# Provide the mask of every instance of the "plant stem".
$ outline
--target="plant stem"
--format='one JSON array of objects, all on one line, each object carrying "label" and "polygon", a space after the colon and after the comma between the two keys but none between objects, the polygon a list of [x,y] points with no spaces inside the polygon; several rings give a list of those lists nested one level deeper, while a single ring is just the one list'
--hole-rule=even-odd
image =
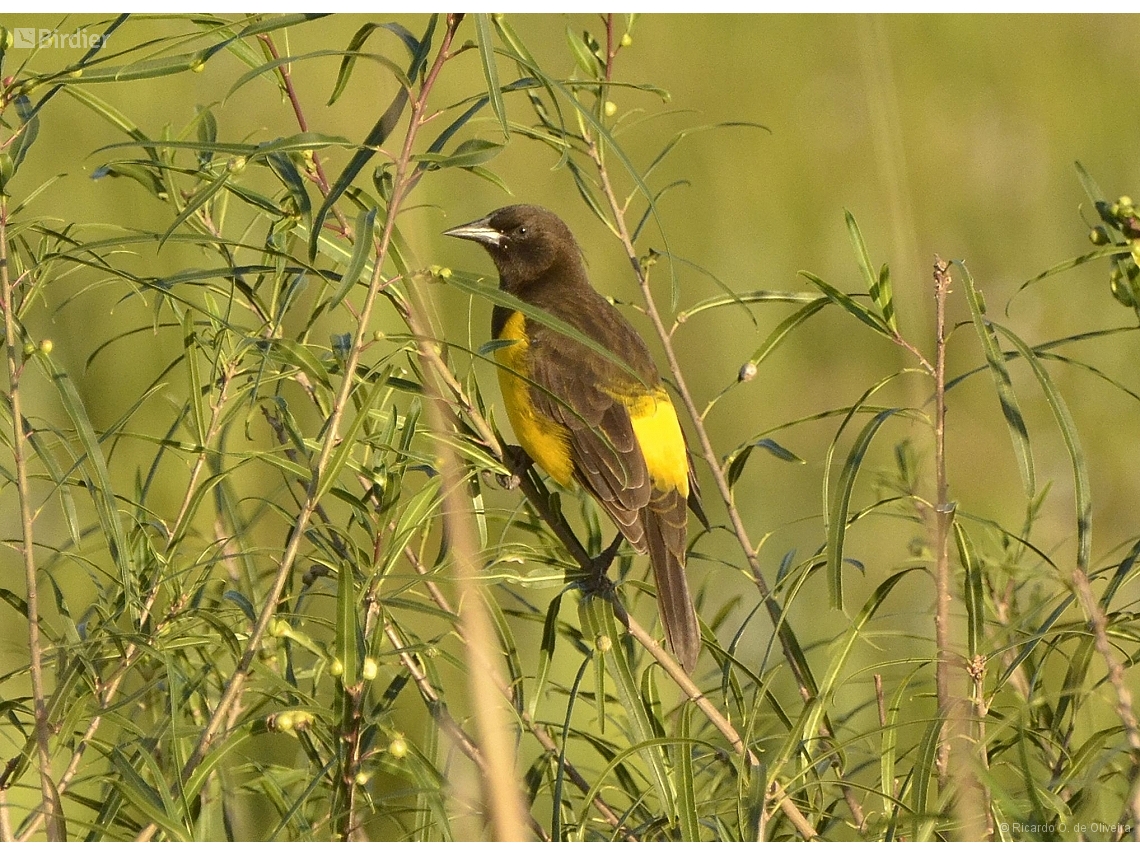
[{"label": "plant stem", "polygon": [[951,594],[950,589],[949,545],[954,508],[949,504],[945,446],[946,407],[945,402],[945,332],[946,302],[951,282],[948,265],[935,255],[934,274],[936,319],[935,366],[935,466],[936,488],[935,521],[936,588],[935,617],[936,649],[936,696],[939,716],[943,718],[943,734],[938,747],[936,762],[940,788],[944,790],[948,781],[950,742],[946,737],[945,723],[948,719],[950,701],[950,667],[951,657],[949,627]]},{"label": "plant stem", "polygon": [[23,369],[19,347],[20,337],[16,318],[17,308],[9,267],[7,225],[8,211],[6,197],[0,195],[0,301],[3,317],[13,430],[12,448],[21,521],[21,545],[25,574],[30,672],[41,796],[40,810],[47,819],[46,829],[48,841],[60,842],[64,840],[62,808],[51,777],[50,737],[51,727],[47,719],[45,699],[36,567],[32,518],[34,513],[29,490],[27,466],[27,431],[31,429],[24,420],[20,382]]}]

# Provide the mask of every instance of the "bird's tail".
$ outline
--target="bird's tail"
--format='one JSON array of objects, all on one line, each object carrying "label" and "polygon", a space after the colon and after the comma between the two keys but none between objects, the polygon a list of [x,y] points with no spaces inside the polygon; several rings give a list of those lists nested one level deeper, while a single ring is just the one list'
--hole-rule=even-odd
[{"label": "bird's tail", "polygon": [[701,647],[701,634],[685,571],[687,515],[686,500],[677,490],[662,492],[655,489],[649,503],[641,512],[646,541],[655,578],[659,611],[668,641],[675,655],[687,672],[694,671]]}]

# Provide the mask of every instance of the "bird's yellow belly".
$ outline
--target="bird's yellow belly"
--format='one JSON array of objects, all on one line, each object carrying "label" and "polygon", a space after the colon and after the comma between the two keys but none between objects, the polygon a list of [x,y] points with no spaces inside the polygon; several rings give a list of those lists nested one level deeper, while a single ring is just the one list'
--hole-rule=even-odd
[{"label": "bird's yellow belly", "polygon": [[530,457],[561,485],[568,487],[572,484],[573,468],[567,430],[560,425],[546,418],[535,410],[531,397],[531,384],[523,378],[529,375],[527,361],[528,341],[525,334],[525,316],[518,311],[510,316],[499,335],[502,340],[515,340],[515,343],[496,350],[496,359],[499,364],[498,376],[506,410],[517,440]]},{"label": "bird's yellow belly", "polygon": [[684,496],[688,497],[688,461],[685,444],[676,413],[668,394],[664,389],[660,388],[626,403],[633,429],[655,487],[665,492],[675,489]]}]

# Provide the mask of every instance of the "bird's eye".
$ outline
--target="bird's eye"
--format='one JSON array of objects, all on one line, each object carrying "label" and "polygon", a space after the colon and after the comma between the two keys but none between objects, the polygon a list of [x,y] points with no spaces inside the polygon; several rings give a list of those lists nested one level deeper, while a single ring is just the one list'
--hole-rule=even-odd
[{"label": "bird's eye", "polygon": [[520,226],[516,228],[515,232],[518,237],[526,237],[528,233],[528,230],[526,226]]}]

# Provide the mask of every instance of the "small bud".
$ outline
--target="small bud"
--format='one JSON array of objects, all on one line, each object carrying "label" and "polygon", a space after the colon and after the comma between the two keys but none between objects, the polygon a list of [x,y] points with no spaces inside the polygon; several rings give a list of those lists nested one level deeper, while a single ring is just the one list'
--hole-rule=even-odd
[{"label": "small bud", "polygon": [[1109,235],[1106,229],[1102,226],[1097,226],[1089,232],[1089,241],[1095,245],[1100,246],[1109,244]]},{"label": "small bud", "polygon": [[389,753],[395,760],[403,759],[408,754],[408,747],[406,742],[402,735],[397,734],[392,740],[387,748]]},{"label": "small bud", "polygon": [[205,68],[205,60],[200,57],[196,57],[191,63],[189,67],[192,72],[197,73],[202,73]]},{"label": "small bud", "polygon": [[378,342],[384,340],[386,336],[384,332],[380,330],[375,330],[372,337],[374,341]]},{"label": "small bud", "polygon": [[621,38],[620,43],[622,47],[630,47],[633,42],[632,36],[627,31]]},{"label": "small bud", "polygon": [[618,110],[617,106],[614,102],[610,101],[606,101],[604,105],[604,110],[605,116],[610,117],[614,116]]},{"label": "small bud", "polygon": [[272,637],[277,638],[281,638],[288,634],[290,627],[288,621],[278,618],[272,618],[267,627],[268,634]]},{"label": "small bud", "polygon": [[[7,50],[11,48],[13,43],[13,36],[10,30],[6,28],[0,28],[0,50]],[[11,78],[6,78],[4,82],[4,86],[7,87],[10,83]]]},{"label": "small bud", "polygon": [[308,729],[311,725],[314,719],[313,715],[309,711],[297,710],[292,712],[293,722],[293,729],[300,732]]},{"label": "small bud", "polygon": [[754,379],[757,374],[757,367],[753,362],[749,361],[742,365],[738,374],[738,382],[748,382]]},{"label": "small bud", "polygon": [[445,280],[449,279],[452,275],[452,270],[448,267],[443,267],[439,269],[438,275],[441,279]]},{"label": "small bud", "polygon": [[43,354],[48,355],[53,351],[53,341],[50,339],[42,339],[39,345],[39,349]]},{"label": "small bud", "polygon": [[358,786],[365,786],[371,780],[371,774],[360,770],[354,777],[354,783]]},{"label": "small bud", "polygon": [[228,163],[228,169],[233,174],[240,174],[246,168],[247,160],[244,156],[238,156],[230,159]]},{"label": "small bud", "polygon": [[36,344],[31,342],[27,342],[23,347],[23,355],[26,357],[30,357],[36,352],[37,348]]},{"label": "small bud", "polygon": [[295,722],[294,713],[287,711],[278,714],[275,718],[274,723],[274,728],[279,732],[289,732],[293,730]]},{"label": "small bud", "polygon": [[68,76],[71,78],[81,78],[83,74],[83,67],[78,67],[68,72]]},{"label": "small bud", "polygon": [[602,653],[609,652],[613,646],[611,638],[607,635],[598,635],[595,641],[595,645],[597,650]]},{"label": "small bud", "polygon": [[345,669],[343,662],[338,658],[334,658],[329,665],[329,673],[335,677],[343,676]]},{"label": "small bud", "polygon": [[364,680],[369,681],[374,680],[378,674],[378,663],[371,657],[366,657],[362,666],[362,675]]}]

